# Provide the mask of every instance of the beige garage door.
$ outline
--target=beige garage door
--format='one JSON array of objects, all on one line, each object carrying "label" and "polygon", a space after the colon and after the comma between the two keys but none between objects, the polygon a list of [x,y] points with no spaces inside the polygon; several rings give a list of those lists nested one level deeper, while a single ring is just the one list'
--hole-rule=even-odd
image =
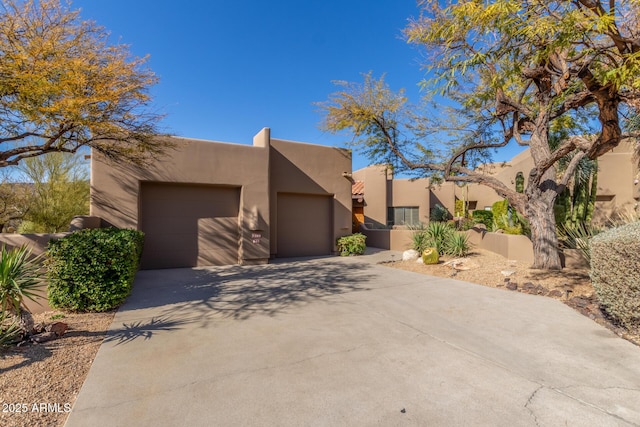
[{"label": "beige garage door", "polygon": [[145,235],[145,243],[142,260],[142,268],[148,269],[186,267],[213,265],[225,265],[238,263],[239,234],[238,221],[240,188],[200,185],[191,185],[160,183],[141,183],[140,216],[141,228]]},{"label": "beige garage door", "polygon": [[324,255],[330,255],[332,250],[332,196],[325,196],[279,193],[277,200],[277,257],[290,257]]}]

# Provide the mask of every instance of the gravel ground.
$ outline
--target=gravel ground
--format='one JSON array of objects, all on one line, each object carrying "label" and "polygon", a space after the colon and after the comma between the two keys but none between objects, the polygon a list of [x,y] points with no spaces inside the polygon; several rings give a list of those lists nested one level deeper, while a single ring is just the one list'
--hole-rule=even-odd
[{"label": "gravel ground", "polygon": [[65,322],[69,328],[62,337],[42,344],[32,344],[0,351],[0,400],[2,407],[0,414],[0,425],[6,427],[64,426],[68,412],[73,404],[105,335],[107,329],[111,323],[115,312],[74,314],[55,312],[48,312],[34,316],[36,323],[51,324],[57,322]]},{"label": "gravel ground", "polygon": [[[61,322],[68,324],[68,330],[61,338],[41,344],[31,344],[7,350],[0,350],[0,400],[2,407],[0,414],[0,427],[48,427],[63,426],[80,389],[115,313],[69,313],[49,312],[34,316],[37,323],[42,322],[46,324]],[[437,265],[428,266],[411,261],[398,261],[384,264],[388,266],[436,276],[448,277],[503,289],[543,295],[561,300],[595,321],[611,329],[624,338],[640,346],[640,335],[629,334],[618,328],[600,312],[586,269],[566,269],[559,272],[552,272],[529,269],[525,263],[507,260],[503,256],[477,249],[457,265],[457,270],[447,263],[452,258],[445,258]]]}]

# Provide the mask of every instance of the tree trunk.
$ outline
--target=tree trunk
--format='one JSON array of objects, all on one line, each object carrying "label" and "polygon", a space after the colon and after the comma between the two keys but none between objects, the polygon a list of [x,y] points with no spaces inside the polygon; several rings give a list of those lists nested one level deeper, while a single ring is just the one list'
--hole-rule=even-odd
[{"label": "tree trunk", "polygon": [[534,261],[533,268],[540,269],[544,269],[557,270],[561,269],[561,265],[558,247],[558,243],[554,213],[554,201],[549,202],[544,198],[530,200],[526,208],[531,230],[534,255]]}]

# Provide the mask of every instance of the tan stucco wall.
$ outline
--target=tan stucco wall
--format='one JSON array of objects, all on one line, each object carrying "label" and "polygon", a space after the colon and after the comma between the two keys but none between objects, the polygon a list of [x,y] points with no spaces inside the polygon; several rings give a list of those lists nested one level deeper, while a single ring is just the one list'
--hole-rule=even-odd
[{"label": "tan stucco wall", "polygon": [[239,261],[246,264],[266,262],[272,256],[277,256],[277,202],[279,193],[330,196],[332,206],[328,219],[331,223],[328,236],[335,251],[335,239],[351,232],[351,154],[349,150],[275,139],[271,139],[269,129],[265,128],[254,137],[253,146],[176,138],[177,147],[162,158],[154,161],[144,168],[124,163],[113,163],[106,160],[98,152],[92,155],[92,178],[91,215],[102,217],[104,222],[118,227],[140,229],[140,187],[142,182],[151,182],[225,186],[240,188],[240,206],[238,218],[238,226],[241,234],[239,254]]},{"label": "tan stucco wall", "polygon": [[386,165],[373,165],[353,172],[353,181],[365,181],[364,209],[365,217],[365,223],[374,228],[388,226],[388,207],[418,207],[420,222],[427,222],[429,213],[430,205],[429,179],[393,179],[393,172]]},{"label": "tan stucco wall", "polygon": [[633,151],[632,146],[628,143],[623,143],[611,151],[598,159],[598,185],[595,219],[600,221],[617,212],[634,209],[640,198],[640,184],[635,183],[635,180],[639,178],[637,163],[632,162],[632,155]]},{"label": "tan stucco wall", "polygon": [[455,208],[455,203],[456,187],[453,183],[443,182],[432,186],[430,197],[430,206],[432,210],[438,204],[446,207],[450,214],[453,215]]},{"label": "tan stucco wall", "polygon": [[400,251],[404,251],[412,248],[413,244],[412,238],[415,231],[404,229],[370,229],[365,226],[361,226],[361,232],[367,237],[366,242],[367,247],[371,247],[390,250]]},{"label": "tan stucco wall", "polygon": [[430,199],[429,179],[418,179],[414,180],[406,179],[395,179],[389,182],[388,188],[389,192],[388,197],[390,207],[418,207],[419,219],[422,223],[427,223],[429,219]]},{"label": "tan stucco wall", "polygon": [[[351,155],[350,150],[276,139],[271,139],[270,162],[271,166],[269,195],[273,206],[277,199],[278,193],[288,193],[314,195],[331,196],[333,201],[332,238],[333,251],[335,251],[335,240],[340,237],[351,233]],[[276,208],[271,208],[270,227],[272,237],[277,235],[278,213]],[[273,238],[270,243],[271,255],[278,256],[277,239]],[[313,223],[308,225],[313,228]],[[299,231],[304,234],[304,229]]]},{"label": "tan stucco wall", "polygon": [[373,227],[379,227],[386,226],[387,222],[387,181],[390,174],[387,166],[381,165],[373,165],[353,172],[353,179],[356,181],[365,181],[365,187],[364,209],[365,219],[365,223],[369,224]]},{"label": "tan stucco wall", "polygon": [[[633,160],[633,145],[629,142],[623,142],[612,151],[599,158],[598,195],[601,200],[596,203],[595,219],[603,219],[617,212],[635,209],[640,201],[640,184],[634,181],[640,179],[640,175],[637,164]],[[386,218],[386,207],[391,206],[416,206],[424,201],[419,179],[411,183],[411,187],[401,179],[381,182],[380,176],[371,172],[378,169],[384,171],[384,166],[371,166],[354,172],[354,179],[365,182],[365,218],[371,218],[383,223],[379,218]],[[428,210],[439,204],[445,206],[453,216],[455,209],[455,199],[465,199],[470,202],[475,202],[476,208],[481,210],[502,199],[491,188],[476,184],[470,184],[466,187],[461,187],[452,182],[433,185],[428,193]],[[529,173],[534,165],[529,150],[525,150],[508,162],[490,164],[482,167],[485,172],[499,179],[511,188],[515,188],[515,179],[518,172],[522,172],[525,179],[525,187],[528,180]],[[388,188],[393,188],[394,200],[390,199],[388,194]],[[400,203],[394,198],[398,194],[402,194]],[[423,218],[422,209],[419,215]]]},{"label": "tan stucco wall", "polygon": [[466,232],[469,237],[469,241],[473,246],[499,254],[508,259],[521,261],[532,264],[534,260],[533,247],[531,240],[527,236],[521,235],[511,235],[499,233],[487,232],[481,229],[474,228]]},{"label": "tan stucco wall", "polygon": [[[140,181],[193,184],[241,186],[239,225],[241,232],[240,259],[244,262],[266,261],[269,257],[269,243],[270,239],[268,223],[269,213],[268,183],[269,167],[268,129],[264,129],[256,138],[256,146],[234,144],[176,138],[177,147],[162,158],[154,161],[144,168],[121,162],[110,162],[94,150],[92,154],[91,167],[91,215],[101,217],[106,223],[122,228],[140,229],[139,212]],[[262,237],[259,243],[252,243],[252,230],[260,230]]]}]

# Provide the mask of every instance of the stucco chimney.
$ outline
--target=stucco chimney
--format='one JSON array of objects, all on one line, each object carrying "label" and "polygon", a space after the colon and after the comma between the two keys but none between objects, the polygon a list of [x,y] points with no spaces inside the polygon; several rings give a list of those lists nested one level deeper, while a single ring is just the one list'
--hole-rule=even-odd
[{"label": "stucco chimney", "polygon": [[266,127],[254,136],[253,141],[253,145],[257,147],[269,147],[270,143],[270,128]]}]

